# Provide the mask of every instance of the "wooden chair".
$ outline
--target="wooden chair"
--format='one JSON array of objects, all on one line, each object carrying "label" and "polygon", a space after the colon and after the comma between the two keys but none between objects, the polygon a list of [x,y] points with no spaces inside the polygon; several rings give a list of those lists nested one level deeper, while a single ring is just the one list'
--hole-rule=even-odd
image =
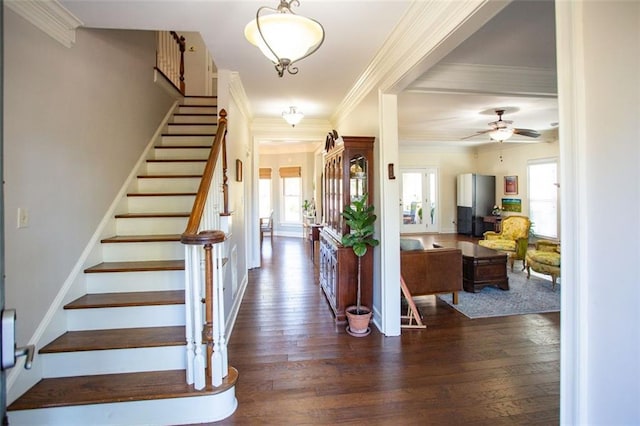
[{"label": "wooden chair", "polygon": [[272,244],[273,242],[273,210],[272,210],[269,216],[260,218],[259,222],[260,230],[260,241],[262,245],[263,237],[265,232],[269,233],[271,241]]}]

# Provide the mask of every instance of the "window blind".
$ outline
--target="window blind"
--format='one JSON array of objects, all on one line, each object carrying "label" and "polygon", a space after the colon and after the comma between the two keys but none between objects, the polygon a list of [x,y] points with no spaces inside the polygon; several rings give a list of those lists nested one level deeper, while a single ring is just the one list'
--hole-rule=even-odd
[{"label": "window blind", "polygon": [[272,169],[270,168],[259,168],[259,179],[271,179],[272,171]]},{"label": "window blind", "polygon": [[292,166],[294,167],[281,167],[279,170],[280,177],[283,178],[301,177],[301,167],[297,166]]}]

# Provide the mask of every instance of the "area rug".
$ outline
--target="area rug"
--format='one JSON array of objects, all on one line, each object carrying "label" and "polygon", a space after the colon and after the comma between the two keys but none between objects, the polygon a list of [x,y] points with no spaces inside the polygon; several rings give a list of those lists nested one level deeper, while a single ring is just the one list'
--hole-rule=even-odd
[{"label": "area rug", "polygon": [[560,284],[558,283],[553,291],[551,280],[532,275],[528,280],[526,271],[508,271],[510,289],[506,291],[501,290],[494,286],[485,287],[475,293],[471,293],[463,291],[459,292],[459,302],[456,306],[452,302],[452,294],[439,295],[440,298],[452,307],[471,319],[536,313],[555,312],[560,311]]}]

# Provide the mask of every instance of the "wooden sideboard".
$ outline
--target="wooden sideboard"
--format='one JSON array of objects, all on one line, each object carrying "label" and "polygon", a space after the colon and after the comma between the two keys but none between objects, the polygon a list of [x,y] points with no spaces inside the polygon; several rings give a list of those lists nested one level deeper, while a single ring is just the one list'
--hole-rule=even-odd
[{"label": "wooden sideboard", "polygon": [[[373,151],[374,137],[354,137],[344,136],[327,145],[325,151],[324,168],[322,185],[323,197],[322,209],[324,226],[320,234],[320,285],[328,301],[337,322],[346,321],[345,309],[349,306],[356,304],[357,290],[357,259],[352,249],[342,246],[341,237],[350,231],[341,215],[345,205],[349,204],[356,197],[361,197],[364,193],[368,193],[368,202],[372,203],[373,193]],[[373,250],[369,249],[362,259],[361,270],[361,303],[371,308],[373,300]]]}]

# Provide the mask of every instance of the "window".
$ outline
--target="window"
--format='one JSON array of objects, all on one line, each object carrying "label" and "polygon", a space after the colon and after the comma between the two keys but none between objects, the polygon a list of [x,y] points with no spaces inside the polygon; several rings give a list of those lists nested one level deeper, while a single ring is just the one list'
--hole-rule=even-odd
[{"label": "window", "polygon": [[259,193],[259,217],[269,217],[272,210],[271,195],[272,186],[271,185],[272,181],[271,176],[271,168],[259,168],[259,185],[258,189]]},{"label": "window", "polygon": [[528,165],[528,185],[529,207],[529,215],[532,222],[533,233],[537,236],[548,238],[557,239],[559,235],[558,183],[557,159],[546,159],[540,160],[530,161]]},{"label": "window", "polygon": [[281,207],[282,211],[281,217],[283,222],[290,223],[302,223],[301,209],[302,203],[301,194],[302,190],[301,169],[300,167],[283,167],[279,170],[282,181],[282,203]]}]

